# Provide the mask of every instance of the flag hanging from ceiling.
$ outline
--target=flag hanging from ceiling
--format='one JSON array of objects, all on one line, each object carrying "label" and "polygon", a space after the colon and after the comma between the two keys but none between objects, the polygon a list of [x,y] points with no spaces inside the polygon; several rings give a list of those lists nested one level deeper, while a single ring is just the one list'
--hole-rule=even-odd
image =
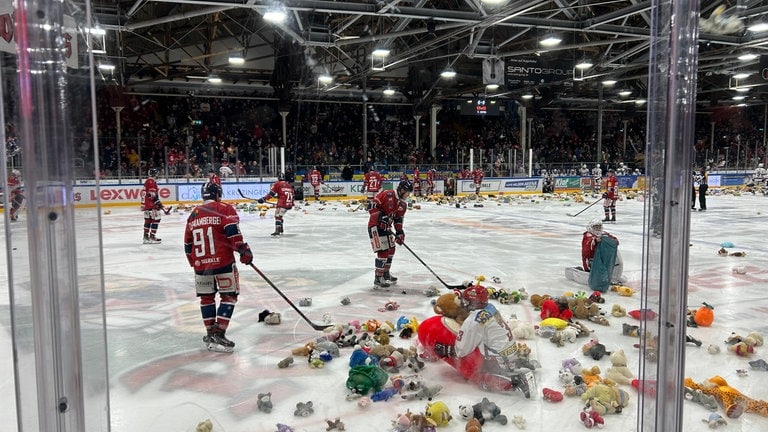
[{"label": "flag hanging from ceiling", "polygon": [[504,85],[504,60],[497,58],[488,58],[483,60],[482,64],[483,70],[483,84],[488,85],[493,84],[500,85]]}]

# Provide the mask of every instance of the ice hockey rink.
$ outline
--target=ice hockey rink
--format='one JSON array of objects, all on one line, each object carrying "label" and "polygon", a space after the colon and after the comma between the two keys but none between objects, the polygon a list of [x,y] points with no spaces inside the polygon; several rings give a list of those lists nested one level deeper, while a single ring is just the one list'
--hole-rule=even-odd
[{"label": "ice hockey rink", "polygon": [[[318,369],[309,366],[306,357],[295,356],[292,366],[278,369],[278,362],[324,333],[312,329],[254,270],[240,264],[241,292],[227,336],[237,344],[233,354],[207,352],[202,342],[203,330],[191,272],[184,257],[182,239],[187,210],[164,216],[158,232],[163,244],[142,245],[142,216],[137,207],[101,210],[106,299],[110,419],[112,432],[157,431],[194,431],[198,423],[210,418],[215,432],[273,432],[279,423],[307,432],[328,430],[327,420],[341,419],[348,431],[391,431],[399,413],[424,411],[428,400],[394,398],[362,408],[345,387],[352,348],[342,348],[339,356]],[[429,270],[404,247],[397,250],[391,272],[400,279],[389,293],[372,290],[374,257],[366,233],[367,213],[341,202],[307,202],[286,215],[284,237],[270,238],[275,223],[271,213],[240,211],[242,232],[255,253],[254,263],[297,306],[301,298],[312,298],[311,306],[299,308],[315,323],[378,320],[396,322],[402,316],[422,320],[433,315],[431,299],[421,293],[432,286],[448,292]],[[590,219],[603,216],[600,204],[573,218],[587,204],[535,196],[486,199],[459,206],[422,202],[407,212],[405,220],[406,243],[443,280],[451,285],[485,276],[485,286],[554,295],[588,289],[564,278],[564,268],[580,265],[580,237]],[[714,306],[715,320],[712,326],[688,329],[703,345],[687,344],[686,375],[698,383],[718,374],[745,395],[757,400],[768,400],[767,371],[749,367],[748,360],[768,359],[768,347],[757,347],[751,357],[739,357],[724,342],[732,332],[768,334],[767,314],[768,250],[764,235],[768,198],[761,196],[710,195],[707,212],[692,212],[688,305],[698,308],[703,301]],[[527,431],[573,431],[585,428],[579,418],[585,403],[578,397],[567,397],[560,403],[542,398],[542,388],[564,390],[557,377],[563,359],[576,358],[587,368],[597,364],[603,372],[611,366],[607,357],[597,362],[581,353],[587,337],[561,347],[539,336],[525,341],[542,367],[535,372],[537,389],[529,401],[519,393],[487,393],[463,379],[444,362],[427,362],[419,373],[423,382],[443,387],[433,400],[446,402],[454,418],[441,431],[464,431],[465,423],[458,414],[458,406],[477,404],[486,396],[510,419],[507,425],[489,420],[482,431],[517,430],[512,417],[523,416]],[[633,199],[618,202],[617,222],[604,228],[618,237],[628,286],[638,289],[641,281],[644,202]],[[602,307],[610,326],[584,322],[609,351],[623,349],[635,374],[640,363],[636,337],[622,335],[622,324],[638,324],[633,318],[610,316],[614,303],[631,310],[640,308],[639,294],[628,297],[609,292]],[[639,393],[629,385],[620,386],[630,394],[629,406],[620,414],[606,414],[604,431],[637,431]],[[9,322],[6,316],[0,343],[1,390],[10,401],[15,395]],[[700,404],[684,401],[684,430],[704,430],[711,411]],[[768,430],[768,418],[748,411],[721,428],[730,431]],[[527,300],[514,305],[496,305],[504,316],[538,324],[538,314]],[[15,403],[0,404],[6,430],[15,431]],[[258,321],[263,310],[281,313],[282,324],[272,326]],[[10,230],[15,237],[17,260],[23,258],[23,232],[15,223]],[[269,414],[257,408],[258,394],[270,392],[273,408]],[[298,402],[313,402],[314,413],[305,417],[293,416]],[[722,242],[733,242],[730,252],[746,252],[744,257],[717,255]],[[3,266],[1,305],[8,311],[7,271]],[[396,331],[391,343],[399,348],[414,345],[417,339],[398,339]],[[387,302],[397,302],[397,310],[385,310]],[[709,345],[721,348],[719,354],[709,354]],[[94,209],[77,211],[92,218]],[[87,370],[104,366],[85,364]],[[345,296],[352,302],[342,305]]]}]

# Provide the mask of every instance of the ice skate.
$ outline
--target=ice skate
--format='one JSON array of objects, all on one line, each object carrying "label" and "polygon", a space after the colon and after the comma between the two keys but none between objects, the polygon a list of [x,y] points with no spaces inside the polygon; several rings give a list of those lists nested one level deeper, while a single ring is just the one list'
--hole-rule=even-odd
[{"label": "ice skate", "polygon": [[394,284],[396,284],[398,279],[397,277],[391,275],[390,272],[385,272],[383,278],[384,280],[393,285]]},{"label": "ice skate", "polygon": [[148,235],[145,235],[143,238],[143,244],[148,244],[150,243],[150,239]]},{"label": "ice skate", "polygon": [[152,244],[158,244],[162,242],[161,238],[158,238],[152,235],[152,236],[149,237],[149,243]]},{"label": "ice skate", "polygon": [[519,390],[523,393],[526,399],[531,399],[531,390],[535,389],[535,382],[533,372],[529,371],[529,372],[514,373],[510,376],[510,380],[512,384],[514,389]]},{"label": "ice skate", "polygon": [[207,335],[202,338],[206,346],[209,351],[222,352],[234,352],[235,343],[227,339],[224,331],[218,329],[212,331]]},{"label": "ice skate", "polygon": [[610,221],[613,223],[617,222],[616,221],[616,217],[614,216],[616,215],[612,216]]},{"label": "ice skate", "polygon": [[279,231],[276,231],[270,234],[270,235],[274,237],[277,237],[281,235],[283,233]]},{"label": "ice skate", "polygon": [[384,278],[384,276],[376,276],[374,280],[374,289],[385,289],[390,287],[390,283],[387,282]]},{"label": "ice skate", "polygon": [[610,222],[610,218],[607,216],[601,221],[606,222]]}]

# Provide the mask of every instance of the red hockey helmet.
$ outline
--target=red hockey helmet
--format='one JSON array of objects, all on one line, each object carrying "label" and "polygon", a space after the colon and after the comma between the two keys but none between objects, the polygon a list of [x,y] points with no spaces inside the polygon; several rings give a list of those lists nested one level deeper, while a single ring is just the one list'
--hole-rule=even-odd
[{"label": "red hockey helmet", "polygon": [[489,301],[489,297],[487,289],[480,285],[472,285],[461,291],[460,296],[466,307],[470,309],[479,309],[485,307]]}]

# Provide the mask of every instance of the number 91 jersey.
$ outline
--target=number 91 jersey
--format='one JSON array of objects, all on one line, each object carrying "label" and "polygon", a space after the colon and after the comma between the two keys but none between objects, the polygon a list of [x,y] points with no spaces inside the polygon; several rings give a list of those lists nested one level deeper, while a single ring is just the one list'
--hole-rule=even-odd
[{"label": "number 91 jersey", "polygon": [[239,217],[235,209],[231,205],[216,201],[211,201],[197,207],[190,215],[187,221],[184,238],[185,250],[188,261],[197,274],[216,274],[222,272],[231,271],[234,260],[234,252],[244,240],[239,228]]}]

